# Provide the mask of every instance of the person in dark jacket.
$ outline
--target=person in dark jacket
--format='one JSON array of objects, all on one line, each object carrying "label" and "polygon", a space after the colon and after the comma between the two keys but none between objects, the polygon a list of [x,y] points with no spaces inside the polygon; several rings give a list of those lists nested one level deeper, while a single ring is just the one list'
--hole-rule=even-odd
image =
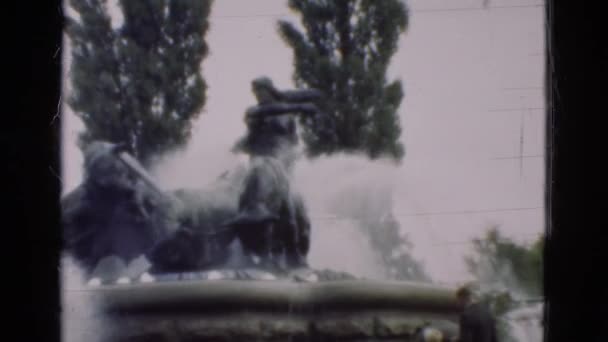
[{"label": "person in dark jacket", "polygon": [[472,295],[471,290],[467,287],[462,287],[457,292],[456,296],[463,310],[460,316],[459,324],[460,326],[460,333],[459,342],[497,342],[497,335],[495,319],[488,306],[484,303],[478,302],[476,303],[472,301]]}]

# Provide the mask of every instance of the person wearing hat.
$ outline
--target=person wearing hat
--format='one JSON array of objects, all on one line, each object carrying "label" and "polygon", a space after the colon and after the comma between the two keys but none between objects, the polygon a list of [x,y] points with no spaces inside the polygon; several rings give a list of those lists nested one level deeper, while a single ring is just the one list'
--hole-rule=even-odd
[{"label": "person wearing hat", "polygon": [[489,308],[485,303],[473,301],[473,294],[470,286],[465,285],[457,290],[456,297],[462,309],[459,321],[459,337],[456,341],[463,342],[497,342],[496,322],[494,317]]}]

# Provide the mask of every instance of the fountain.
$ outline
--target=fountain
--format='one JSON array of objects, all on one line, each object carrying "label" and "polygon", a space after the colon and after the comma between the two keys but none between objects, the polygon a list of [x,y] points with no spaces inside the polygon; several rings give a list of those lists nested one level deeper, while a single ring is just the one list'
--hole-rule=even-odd
[{"label": "fountain", "polygon": [[207,188],[163,191],[125,147],[104,142],[93,143],[85,153],[86,178],[82,185],[63,199],[66,252],[83,270],[87,284],[83,290],[66,291],[65,296],[70,303],[91,303],[96,307],[74,319],[104,322],[95,338],[101,341],[179,341],[260,340],[351,341],[435,339],[439,333],[447,338],[457,334],[458,307],[453,289],[417,283],[360,279],[340,270],[319,270],[308,268],[307,257],[310,246],[310,235],[314,234],[303,198],[291,184],[291,171],[296,159],[295,147],[298,142],[295,114],[322,122],[315,102],[323,95],[315,90],[278,91],[268,78],[258,78],[252,83],[258,104],[246,110],[247,135],[236,144],[234,151],[249,154],[250,166],[225,173]]}]

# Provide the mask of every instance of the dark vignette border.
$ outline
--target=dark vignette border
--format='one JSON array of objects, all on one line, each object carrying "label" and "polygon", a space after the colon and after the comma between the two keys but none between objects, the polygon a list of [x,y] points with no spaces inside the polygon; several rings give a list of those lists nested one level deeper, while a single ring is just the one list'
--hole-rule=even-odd
[{"label": "dark vignette border", "polygon": [[2,292],[2,304],[8,302],[9,306],[2,305],[5,316],[2,320],[2,340],[11,340],[10,335],[21,341],[60,341],[60,312],[58,266],[60,246],[59,211],[60,181],[59,145],[60,121],[59,112],[60,86],[62,13],[61,0],[45,0],[41,1],[16,1],[8,2],[4,12],[10,20],[3,20],[2,62],[4,87],[2,93],[3,105],[0,137],[3,154],[1,171],[6,172],[2,178],[3,190],[8,187],[9,193],[3,191],[2,220],[2,245],[3,261],[8,261],[9,267],[3,269],[2,282],[8,288]]},{"label": "dark vignette border", "polygon": [[[606,240],[608,197],[606,189],[608,171],[601,158],[605,155],[607,124],[606,104],[608,44],[602,17],[606,12],[599,1],[594,4],[564,0],[547,0],[547,90],[548,109],[547,132],[547,229],[545,289],[547,301],[545,320],[546,341],[608,341],[608,286],[601,277],[605,273],[608,247]],[[4,296],[11,304],[5,311],[10,321],[5,323],[21,341],[58,341],[60,328],[59,274],[60,228],[59,223],[60,117],[56,117],[60,98],[62,13],[60,0],[47,0],[39,2],[12,2],[8,12],[11,20],[3,22],[5,37],[9,44],[4,44],[3,55],[9,59],[2,64],[10,76],[5,84],[1,142],[8,159],[3,165],[3,182],[9,189],[3,211],[9,220],[3,220],[4,236],[3,259],[9,261],[3,283],[10,285]]]},{"label": "dark vignette border", "polygon": [[549,106],[547,125],[547,247],[545,251],[545,292],[546,296],[545,327],[545,341],[608,341],[608,296],[608,285],[601,279],[606,269],[606,215],[608,207],[606,187],[608,171],[602,158],[605,154],[607,121],[605,95],[607,76],[608,42],[602,33],[605,20],[600,17],[606,12],[598,3],[561,0],[551,0],[547,5],[547,83],[546,92]]}]

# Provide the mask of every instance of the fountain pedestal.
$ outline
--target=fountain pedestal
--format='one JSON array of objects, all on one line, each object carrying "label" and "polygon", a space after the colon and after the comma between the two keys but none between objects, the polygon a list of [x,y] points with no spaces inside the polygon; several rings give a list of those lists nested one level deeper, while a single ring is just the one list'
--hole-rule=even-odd
[{"label": "fountain pedestal", "polygon": [[442,331],[446,337],[454,336],[457,332],[458,307],[451,289],[412,283],[352,280],[299,283],[291,281],[273,280],[268,281],[204,280],[176,281],[100,286],[92,290],[73,293],[68,295],[87,295],[99,308],[92,319],[104,320],[103,336],[97,336],[104,341],[329,341],[412,341],[416,330],[425,325],[430,325]]}]

